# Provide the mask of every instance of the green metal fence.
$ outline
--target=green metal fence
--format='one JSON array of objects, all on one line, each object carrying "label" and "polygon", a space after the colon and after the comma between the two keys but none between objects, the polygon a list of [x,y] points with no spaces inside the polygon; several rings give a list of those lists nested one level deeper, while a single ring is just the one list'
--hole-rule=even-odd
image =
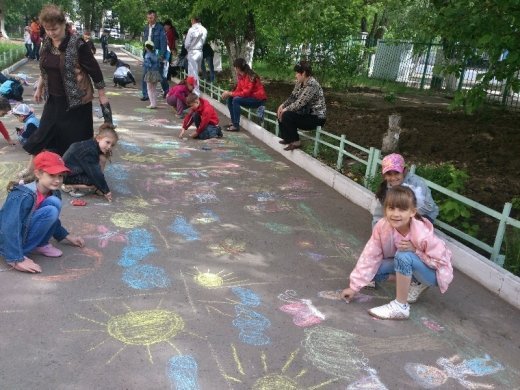
[{"label": "green metal fence", "polygon": [[[488,244],[440,220],[435,221],[436,225],[450,234],[472,245],[489,254],[490,260],[503,267],[505,257],[500,252],[504,239],[505,232],[508,225],[520,230],[520,222],[510,216],[512,204],[506,202],[501,213],[466,197],[456,193],[430,181],[425,179],[428,186],[432,189],[496,220],[498,225],[493,244]],[[369,188],[369,184],[380,170],[381,160],[381,150],[372,147],[366,148],[347,140],[344,134],[340,136],[328,132],[319,127],[314,131],[299,132],[302,138],[312,141],[313,145],[312,156],[317,157],[321,149],[326,148],[337,153],[336,169],[341,171],[345,157],[352,159],[365,166],[364,183],[365,187]],[[242,111],[249,120],[253,120],[267,130],[278,136],[279,130],[277,117],[275,112],[265,110],[263,118],[259,116],[256,109],[248,109],[242,108]],[[201,91],[218,101],[222,101],[221,97],[223,89],[212,83],[199,79]],[[337,140],[338,145],[333,144],[327,140]],[[411,166],[411,171],[415,172],[415,167]],[[182,77],[187,76],[183,72]]]},{"label": "green metal fence", "polygon": [[0,53],[0,69],[4,69],[12,65],[21,59],[24,58],[26,50],[24,46],[21,46],[6,50]]}]

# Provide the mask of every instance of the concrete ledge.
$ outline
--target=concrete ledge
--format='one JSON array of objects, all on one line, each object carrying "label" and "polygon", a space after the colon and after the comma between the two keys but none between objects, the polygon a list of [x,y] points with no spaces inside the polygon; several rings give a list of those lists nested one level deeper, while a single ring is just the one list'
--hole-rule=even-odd
[{"label": "concrete ledge", "polygon": [[[255,137],[281,154],[287,159],[291,161],[337,191],[351,202],[373,213],[377,202],[373,193],[364,187],[300,150],[289,152],[283,150],[283,146],[278,143],[280,139],[252,121],[242,117],[241,126]],[[468,247],[443,233],[437,230],[437,234],[445,240],[453,255],[453,266],[510,304],[520,309],[520,278],[505,270]],[[227,106],[209,97],[204,95],[222,115],[229,117],[229,112]]]},{"label": "concrete ledge", "polygon": [[23,65],[28,62],[28,58],[24,58],[9,67],[3,70],[2,69],[2,73],[6,74],[6,75],[13,72],[17,69]]}]

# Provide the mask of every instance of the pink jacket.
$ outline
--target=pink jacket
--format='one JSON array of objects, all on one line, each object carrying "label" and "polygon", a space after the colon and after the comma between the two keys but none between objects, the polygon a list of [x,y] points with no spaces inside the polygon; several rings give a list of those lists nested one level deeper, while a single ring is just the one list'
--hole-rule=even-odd
[{"label": "pink jacket", "polygon": [[[446,246],[445,242],[434,235],[434,229],[432,224],[426,219],[422,221],[412,218],[410,228],[411,228],[409,236],[412,243],[417,248],[416,253],[425,264],[429,267],[436,270],[437,283],[441,292],[445,292],[453,278],[453,270],[451,262],[451,252]],[[356,265],[350,276],[350,288],[357,292],[371,281],[375,275],[383,259],[394,257],[397,250],[394,241],[394,229],[388,222],[386,218],[381,218],[374,227],[371,236],[358,260]]]},{"label": "pink jacket", "polygon": [[167,97],[172,96],[174,96],[179,99],[185,104],[186,98],[187,96],[190,92],[188,88],[185,84],[178,84],[171,87],[170,88],[167,94]]}]

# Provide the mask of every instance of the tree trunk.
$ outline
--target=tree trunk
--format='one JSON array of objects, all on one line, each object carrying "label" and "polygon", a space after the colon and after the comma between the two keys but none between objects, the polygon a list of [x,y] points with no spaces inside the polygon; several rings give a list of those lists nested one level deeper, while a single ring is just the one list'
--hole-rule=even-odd
[{"label": "tree trunk", "polygon": [[233,64],[234,60],[238,58],[244,58],[251,68],[252,66],[256,37],[256,30],[253,12],[248,12],[247,23],[243,36],[229,36],[224,43],[228,52],[228,56],[231,69],[236,80],[236,75],[234,71]]},{"label": "tree trunk", "polygon": [[0,0],[0,32],[2,37],[6,39],[10,39],[9,38],[5,30],[5,16],[3,12],[4,8],[5,10],[5,5],[3,0]]}]

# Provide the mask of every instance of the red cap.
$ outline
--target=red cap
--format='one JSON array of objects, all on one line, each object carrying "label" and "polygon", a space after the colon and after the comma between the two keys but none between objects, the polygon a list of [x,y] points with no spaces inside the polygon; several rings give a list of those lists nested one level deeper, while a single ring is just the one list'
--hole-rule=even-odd
[{"label": "red cap", "polygon": [[185,80],[187,84],[189,84],[193,86],[195,86],[196,82],[195,78],[192,76],[188,76]]},{"label": "red cap", "polygon": [[72,172],[65,166],[64,160],[58,154],[51,152],[47,151],[43,151],[34,157],[33,163],[36,170],[41,170],[50,174],[68,173]]}]

